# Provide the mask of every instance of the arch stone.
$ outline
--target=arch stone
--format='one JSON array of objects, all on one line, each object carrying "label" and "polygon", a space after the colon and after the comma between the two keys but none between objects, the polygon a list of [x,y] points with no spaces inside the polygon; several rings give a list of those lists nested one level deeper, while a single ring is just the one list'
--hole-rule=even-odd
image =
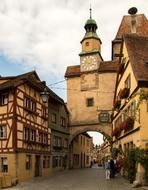
[{"label": "arch stone", "polygon": [[102,134],[107,138],[110,143],[112,142],[111,133],[112,124],[111,123],[105,124],[101,123],[103,124],[83,125],[70,126],[70,137],[69,144],[71,143],[76,136],[82,133],[89,131],[94,131],[98,132]]}]

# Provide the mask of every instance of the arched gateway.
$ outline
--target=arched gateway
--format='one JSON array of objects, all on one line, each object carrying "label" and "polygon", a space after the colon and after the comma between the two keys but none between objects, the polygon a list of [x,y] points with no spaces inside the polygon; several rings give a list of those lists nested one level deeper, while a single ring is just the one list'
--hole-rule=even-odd
[{"label": "arched gateway", "polygon": [[111,123],[107,123],[109,124],[102,124],[86,125],[74,127],[72,125],[70,128],[70,135],[71,133],[69,143],[70,145],[71,143],[75,137],[79,135],[80,134],[84,133],[88,131],[95,131],[100,133],[106,137],[111,144],[111,136],[110,138],[111,132]]},{"label": "arched gateway", "polygon": [[75,136],[86,131],[97,131],[109,138],[111,134],[111,121],[110,116],[112,112],[114,92],[115,86],[117,61],[103,61],[101,54],[101,41],[99,37],[96,32],[98,27],[95,20],[92,19],[90,13],[90,17],[87,21],[84,27],[86,32],[81,42],[82,50],[79,55],[80,57],[80,65],[68,66],[65,75],[67,79],[67,106],[70,113],[70,135],[71,133],[70,142],[71,142]]}]

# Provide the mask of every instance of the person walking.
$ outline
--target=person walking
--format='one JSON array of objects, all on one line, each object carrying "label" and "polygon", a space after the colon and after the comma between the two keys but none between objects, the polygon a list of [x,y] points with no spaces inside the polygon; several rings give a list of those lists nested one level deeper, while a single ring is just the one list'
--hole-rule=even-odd
[{"label": "person walking", "polygon": [[114,178],[115,174],[115,166],[113,158],[111,158],[110,163],[110,178]]},{"label": "person walking", "polygon": [[105,171],[106,179],[110,179],[110,160],[108,159],[106,159],[104,164],[105,168]]}]

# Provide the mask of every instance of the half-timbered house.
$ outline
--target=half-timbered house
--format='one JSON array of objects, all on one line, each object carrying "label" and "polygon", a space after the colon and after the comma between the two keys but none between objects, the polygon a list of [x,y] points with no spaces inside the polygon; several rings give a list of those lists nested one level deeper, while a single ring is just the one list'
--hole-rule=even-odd
[{"label": "half-timbered house", "polygon": [[[9,177],[9,181],[10,185],[15,180],[23,181],[31,178],[35,176],[44,176],[50,174],[50,129],[48,126],[48,102],[44,103],[42,99],[41,94],[45,87],[45,83],[41,81],[35,71],[12,77],[0,77],[0,167],[0,173],[3,183],[7,182],[5,179]],[[4,187],[8,184],[3,184]],[[48,89],[49,93],[50,95],[50,89]]]}]

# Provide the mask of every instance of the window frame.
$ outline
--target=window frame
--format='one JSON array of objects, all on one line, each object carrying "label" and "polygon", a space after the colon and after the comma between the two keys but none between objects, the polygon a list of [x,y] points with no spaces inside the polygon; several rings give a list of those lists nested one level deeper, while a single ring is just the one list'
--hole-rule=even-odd
[{"label": "window frame", "polygon": [[86,106],[89,107],[93,107],[94,105],[94,98],[87,98],[86,101]]},{"label": "window frame", "polygon": [[[1,161],[1,172],[4,173],[8,173],[8,157],[4,156],[1,156],[0,159],[1,157],[0,163]],[[7,164],[3,164],[5,158],[6,160],[7,158]],[[7,168],[4,167],[5,165],[6,167]]]},{"label": "window frame", "polygon": [[[6,92],[4,94],[3,92],[0,96],[0,105],[3,106],[7,105],[8,103],[9,94]],[[5,103],[5,101],[6,101],[6,102]]]},{"label": "window frame", "polygon": [[[6,139],[7,137],[7,126],[2,124],[3,125],[0,125],[0,140]],[[2,133],[3,135],[2,137],[1,135]],[[1,131],[1,129],[2,129],[2,130]]]}]

